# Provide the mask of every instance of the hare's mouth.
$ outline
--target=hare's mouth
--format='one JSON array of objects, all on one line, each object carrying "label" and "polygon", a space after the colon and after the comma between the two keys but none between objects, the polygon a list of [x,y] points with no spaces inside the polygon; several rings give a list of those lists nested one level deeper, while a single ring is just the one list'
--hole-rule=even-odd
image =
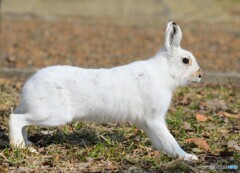
[{"label": "hare's mouth", "polygon": [[195,78],[190,81],[193,83],[197,83],[201,81],[201,78]]}]

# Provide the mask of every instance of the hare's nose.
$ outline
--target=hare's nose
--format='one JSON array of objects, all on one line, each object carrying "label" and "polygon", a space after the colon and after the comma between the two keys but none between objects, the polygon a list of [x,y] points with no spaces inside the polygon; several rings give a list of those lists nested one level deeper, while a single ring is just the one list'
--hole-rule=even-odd
[{"label": "hare's nose", "polygon": [[202,70],[200,68],[198,71],[199,75],[198,76],[200,79],[202,76]]}]

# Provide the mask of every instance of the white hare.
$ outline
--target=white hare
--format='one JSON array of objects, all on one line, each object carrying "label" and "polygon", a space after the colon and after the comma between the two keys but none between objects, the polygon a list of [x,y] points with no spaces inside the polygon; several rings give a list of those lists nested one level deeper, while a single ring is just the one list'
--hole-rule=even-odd
[{"label": "white hare", "polygon": [[173,157],[179,157],[188,160],[198,160],[195,155],[186,153],[178,144],[167,128],[165,120],[165,116],[171,101],[173,90],[178,86],[182,86],[192,82],[198,82],[201,80],[202,72],[193,55],[180,47],[180,42],[182,38],[182,33],[179,26],[175,22],[169,21],[166,29],[164,45],[162,49],[154,56],[148,60],[135,62],[127,65],[108,69],[86,69],[69,66],[54,66],[45,68],[40,70],[29,79],[24,85],[19,105],[16,109],[14,113],[10,115],[9,125],[10,141],[11,145],[18,147],[27,147],[30,143],[27,138],[26,126],[35,125],[50,127],[64,125],[74,121],[95,122],[99,123],[130,122],[143,129],[155,147]]}]

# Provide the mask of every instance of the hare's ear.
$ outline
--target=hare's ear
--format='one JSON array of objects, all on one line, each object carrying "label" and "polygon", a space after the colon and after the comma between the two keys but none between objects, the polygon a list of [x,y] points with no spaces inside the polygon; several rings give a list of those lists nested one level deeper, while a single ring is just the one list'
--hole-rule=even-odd
[{"label": "hare's ear", "polygon": [[169,21],[167,24],[165,35],[165,39],[164,43],[166,48],[168,51],[172,49],[172,48],[176,48],[180,47],[180,43],[182,38],[182,33],[180,28],[175,22]]}]

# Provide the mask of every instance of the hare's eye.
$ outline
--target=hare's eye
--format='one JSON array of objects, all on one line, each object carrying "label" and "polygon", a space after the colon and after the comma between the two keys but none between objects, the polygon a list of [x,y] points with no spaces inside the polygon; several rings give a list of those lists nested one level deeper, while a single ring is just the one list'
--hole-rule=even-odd
[{"label": "hare's eye", "polygon": [[182,61],[184,64],[189,64],[189,59],[187,58],[183,58]]}]

